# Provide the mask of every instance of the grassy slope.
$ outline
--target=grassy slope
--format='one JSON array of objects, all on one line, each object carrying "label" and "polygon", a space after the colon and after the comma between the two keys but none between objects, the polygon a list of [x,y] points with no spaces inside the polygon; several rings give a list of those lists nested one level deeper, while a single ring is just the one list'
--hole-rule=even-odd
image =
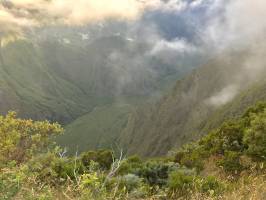
[{"label": "grassy slope", "polygon": [[246,107],[251,105],[258,100],[265,99],[265,91],[266,85],[264,80],[259,81],[253,85],[248,84],[244,86],[242,92],[230,103],[220,109],[207,105],[206,101],[211,95],[220,91],[229,83],[234,79],[235,75],[240,71],[241,62],[245,62],[245,53],[236,54],[235,53],[220,56],[216,59],[212,60],[204,66],[196,70],[192,73],[182,80],[178,81],[174,89],[157,103],[151,106],[148,105],[135,111],[130,117],[128,125],[124,131],[121,142],[128,151],[129,154],[139,154],[145,156],[155,156],[165,154],[174,147],[179,147],[188,141],[195,140],[212,128],[217,127],[223,120],[239,115]]},{"label": "grassy slope", "polygon": [[200,135],[210,131],[212,129],[216,128],[223,122],[229,119],[237,118],[237,117],[241,116],[248,106],[249,107],[254,104],[258,101],[265,101],[266,99],[266,80],[262,80],[255,83],[247,89],[243,91],[232,101],[223,106],[216,111],[212,113],[204,123],[204,127],[201,130]]},{"label": "grassy slope", "polygon": [[176,74],[167,76],[160,80],[159,84],[159,90],[155,92],[150,96],[142,96],[119,97],[113,101],[114,103],[96,107],[93,111],[85,115],[78,118],[69,124],[65,128],[65,134],[57,140],[60,145],[68,148],[68,152],[72,154],[78,149],[79,152],[95,149],[108,148],[120,148],[119,140],[121,136],[122,132],[126,127],[128,123],[128,119],[131,113],[135,111],[136,107],[140,106],[141,107],[147,103],[144,102],[148,102],[149,104],[154,103],[159,100],[162,95],[168,92],[173,84],[177,78]]},{"label": "grassy slope", "polygon": [[131,105],[119,103],[100,107],[96,107],[93,111],[79,118],[65,127],[66,130],[64,135],[58,138],[58,143],[63,146],[67,146],[69,153],[73,153],[78,150],[80,152],[85,151],[91,149],[108,148],[115,147],[116,143],[115,143],[118,138],[121,131],[126,125],[128,118],[129,113],[133,107]]},{"label": "grassy slope", "polygon": [[84,110],[88,110],[89,106],[84,104],[86,97],[81,90],[70,82],[51,72],[51,71],[45,64],[41,55],[37,52],[32,44],[25,41],[20,41],[9,45],[3,50],[3,55],[5,63],[0,65],[1,75],[1,84],[2,100],[0,104],[1,112],[3,113],[10,109],[18,111],[22,116],[35,118],[36,119],[42,119],[47,118],[51,120],[57,120],[61,122],[65,122],[71,120],[80,113],[84,112]]}]

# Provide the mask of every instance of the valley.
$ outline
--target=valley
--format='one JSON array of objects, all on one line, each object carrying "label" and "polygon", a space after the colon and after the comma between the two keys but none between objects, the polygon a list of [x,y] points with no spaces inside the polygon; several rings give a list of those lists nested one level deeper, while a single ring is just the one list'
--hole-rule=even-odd
[{"label": "valley", "polygon": [[266,200],[266,19],[266,2],[258,0],[74,0],[0,0],[0,200],[249,200]]},{"label": "valley", "polygon": [[[106,48],[106,52],[97,52],[103,42],[102,40],[96,41],[85,48],[85,47],[59,43],[53,39],[47,41],[31,42],[26,39],[10,43],[2,49],[2,54],[5,62],[0,65],[1,72],[1,97],[0,108],[2,114],[7,113],[10,109],[16,111],[20,117],[42,120],[46,119],[59,122],[65,125],[66,130],[66,134],[61,144],[69,149],[69,152],[73,152],[78,145],[83,150],[102,148],[110,148],[120,137],[121,132],[126,125],[130,110],[145,102],[154,102],[161,97],[164,92],[169,91],[176,79],[188,72],[173,68],[169,71],[159,71],[160,75],[154,75],[155,71],[144,67],[142,71],[138,69],[132,69],[131,66],[118,68],[109,61],[101,59],[106,54],[110,53],[118,48],[127,48],[124,39],[114,38],[106,38],[105,45],[110,41],[110,49]],[[119,80],[119,76],[133,76],[133,80],[126,82]],[[104,141],[95,143],[95,137],[109,138]],[[137,70],[135,74],[127,70]],[[100,120],[109,115],[107,119]],[[105,65],[108,61],[110,66]],[[121,67],[125,63],[120,63]],[[79,126],[81,122],[84,126]],[[117,122],[117,126],[112,124]],[[134,48],[138,49],[138,45]]]}]

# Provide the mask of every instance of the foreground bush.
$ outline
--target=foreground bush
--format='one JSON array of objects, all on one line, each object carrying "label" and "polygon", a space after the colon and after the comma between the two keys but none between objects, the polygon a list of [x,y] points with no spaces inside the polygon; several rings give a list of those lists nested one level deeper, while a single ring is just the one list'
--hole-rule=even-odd
[{"label": "foreground bush", "polygon": [[240,194],[244,197],[251,197],[250,192],[245,192],[244,189],[238,192],[238,184],[242,183],[242,188],[252,191],[256,190],[252,184],[258,180],[260,191],[256,192],[257,196],[262,198],[265,191],[265,144],[266,104],[260,104],[250,109],[240,119],[227,122],[198,141],[185,146],[176,152],[174,156],[157,159],[141,159],[136,156],[125,158],[121,156],[117,159],[113,152],[108,150],[90,151],[73,157],[65,156],[61,149],[52,143],[52,137],[61,133],[63,129],[57,124],[52,124],[46,121],[42,122],[35,122],[31,120],[17,119],[15,113],[10,112],[7,116],[0,117],[0,199],[7,200],[11,199],[40,200],[69,199],[100,200],[111,199],[122,200],[149,199],[160,200],[193,199],[197,200],[214,199],[223,199],[223,197],[231,197],[230,194],[235,195]]},{"label": "foreground bush", "polygon": [[230,172],[236,174],[240,173],[243,169],[244,169],[240,162],[240,156],[241,154],[237,152],[230,151],[226,151],[224,157],[217,163],[218,165],[223,167],[223,168],[226,172]]},{"label": "foreground bush", "polygon": [[90,166],[91,161],[97,162],[103,170],[111,169],[110,168],[113,162],[113,153],[111,151],[107,150],[101,150],[99,151],[92,151],[86,152],[81,155],[81,158],[83,165],[87,167]]},{"label": "foreground bush", "polygon": [[42,122],[38,121],[35,122],[31,120],[27,120],[17,119],[15,112],[10,112],[5,116],[0,116],[0,163],[4,164],[10,161],[14,161],[18,163],[24,162],[31,158],[35,155],[45,150],[51,143],[50,137],[62,133],[62,129],[59,124],[52,124],[47,121]]},{"label": "foreground bush", "polygon": [[247,153],[252,156],[258,159],[266,161],[266,112],[264,109],[264,112],[260,113],[261,114],[251,116],[251,120],[250,124],[251,124],[249,128],[245,131],[244,142],[248,147],[247,149]]},{"label": "foreground bush", "polygon": [[173,194],[178,197],[181,196],[186,195],[184,194],[191,192],[193,188],[194,176],[190,175],[180,172],[172,172],[169,177],[168,184],[170,190],[172,194],[173,196]]}]

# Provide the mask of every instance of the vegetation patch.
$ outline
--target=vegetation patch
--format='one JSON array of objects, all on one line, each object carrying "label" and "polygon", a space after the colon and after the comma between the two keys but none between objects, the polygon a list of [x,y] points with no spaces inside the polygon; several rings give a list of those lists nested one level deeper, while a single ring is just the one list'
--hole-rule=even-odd
[{"label": "vegetation patch", "polygon": [[[187,145],[168,156],[154,159],[143,159],[137,156],[125,158],[122,152],[118,157],[111,150],[88,151],[76,156],[67,156],[64,151],[51,142],[53,136],[59,135],[63,131],[59,124],[52,124],[46,121],[43,122],[19,119],[13,111],[5,116],[0,117],[0,157],[1,161],[0,190],[1,199],[39,199],[93,199],[97,200],[110,199],[208,199],[237,199],[237,193],[249,198],[250,194],[244,191],[252,188],[255,196],[262,200],[265,193],[265,151],[266,103],[259,103],[251,108],[240,119],[226,122],[219,128],[214,130],[198,141]],[[206,174],[206,162],[217,167],[208,172],[214,176]],[[219,173],[214,172],[219,169]],[[220,171],[224,175],[219,175]],[[256,183],[257,187],[253,188]]]}]

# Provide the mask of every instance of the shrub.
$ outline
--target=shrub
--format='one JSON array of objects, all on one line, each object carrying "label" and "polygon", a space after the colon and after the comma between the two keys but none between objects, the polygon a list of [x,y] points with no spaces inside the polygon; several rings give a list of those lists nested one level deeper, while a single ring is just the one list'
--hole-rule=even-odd
[{"label": "shrub", "polygon": [[87,171],[84,166],[80,159],[68,158],[58,158],[54,163],[52,166],[52,167],[56,174],[57,178],[63,180],[63,181],[68,179],[67,178],[74,180],[76,179],[76,177],[86,172]]},{"label": "shrub", "polygon": [[[247,109],[245,113],[243,114],[242,118],[251,118],[249,117],[255,114],[259,114],[263,112],[265,112],[266,104],[266,102],[259,102],[257,103],[256,104],[256,105],[251,107]],[[250,122],[249,119],[248,122]]]},{"label": "shrub", "polygon": [[252,119],[250,123],[250,127],[246,130],[244,138],[244,143],[248,146],[247,150],[247,154],[257,159],[264,160],[266,160],[266,111],[265,111],[261,113],[252,117]]},{"label": "shrub", "polygon": [[53,151],[47,153],[36,156],[27,163],[30,172],[36,174],[37,181],[43,182],[49,184],[57,185],[61,183],[63,183],[69,178],[73,180],[75,180],[77,176],[78,176],[86,172],[86,170],[82,163],[80,159],[76,159],[68,157],[59,157],[57,153],[57,151]]},{"label": "shrub", "polygon": [[139,170],[137,173],[137,175],[145,179],[145,180],[148,184],[152,186],[157,185],[161,187],[161,186],[166,185],[169,173],[174,170],[178,167],[175,163],[171,162],[165,163],[161,161],[157,161],[153,160],[154,161],[149,161],[144,164],[143,168],[139,169]]},{"label": "shrub", "polygon": [[177,151],[174,156],[174,162],[179,163],[180,164],[182,160],[186,155],[186,152],[185,152],[181,150],[182,151]]},{"label": "shrub", "polygon": [[16,112],[10,112],[5,116],[0,116],[0,160],[1,164],[14,160],[19,164],[31,158],[38,153],[42,152],[43,150],[51,144],[50,136],[51,136],[60,134],[63,130],[59,124],[51,124],[47,121],[42,122],[38,121],[34,122],[31,120],[24,120],[16,118]]},{"label": "shrub", "polygon": [[81,198],[79,199],[85,199],[83,200],[91,199],[95,200],[100,199],[98,200],[107,199],[108,194],[105,187],[103,187],[104,182],[105,178],[102,173],[95,172],[91,172],[89,173],[85,173],[81,175],[79,180],[78,187]]},{"label": "shrub", "polygon": [[203,158],[207,157],[206,156],[206,153],[204,149],[199,144],[195,143],[191,143],[189,144],[184,146],[181,150],[176,152],[174,157],[174,161],[186,167],[191,169],[194,168],[198,171],[201,171],[203,168]]},{"label": "shrub", "polygon": [[129,174],[122,176],[120,180],[120,187],[125,187],[128,192],[130,192],[134,190],[135,189],[136,189],[141,186],[142,180],[141,178],[133,174]]},{"label": "shrub", "polygon": [[175,195],[173,196],[182,196],[187,194],[193,188],[193,184],[194,176],[184,174],[184,173],[177,171],[173,171],[175,172],[170,173],[168,181],[168,186],[170,190],[171,193]]},{"label": "shrub", "polygon": [[222,193],[223,190],[224,192],[224,185],[218,181],[215,177],[211,176],[209,176],[203,179],[201,179],[200,184],[200,191],[204,193],[207,193],[213,195],[218,195]]},{"label": "shrub", "polygon": [[20,188],[20,184],[19,186],[20,181],[18,175],[18,173],[11,170],[10,171],[2,172],[1,171],[0,178],[0,192],[1,200],[6,200],[10,199],[16,195]]},{"label": "shrub", "polygon": [[245,126],[244,125],[243,120],[236,120],[238,121],[232,120],[234,121],[229,121],[225,123],[218,129],[212,132],[206,136],[202,139],[201,139],[199,143],[204,146],[205,150],[209,151],[212,154],[224,154],[225,151],[243,151],[245,147],[243,144],[243,140],[244,130]]},{"label": "shrub", "polygon": [[240,155],[242,155],[238,152],[228,151],[226,151],[224,156],[222,160],[218,161],[218,165],[223,167],[223,169],[227,172],[234,173],[236,174],[242,171],[243,169],[243,167],[240,162]]},{"label": "shrub", "polygon": [[91,162],[92,161],[97,162],[99,165],[101,169],[106,170],[110,169],[111,166],[113,162],[113,155],[112,151],[106,150],[100,150],[98,151],[92,151],[86,152],[82,154],[81,155],[81,160],[83,164],[85,167],[89,167]]},{"label": "shrub", "polygon": [[203,160],[199,153],[200,152],[195,151],[190,154],[186,154],[181,160],[181,165],[183,165],[189,168],[195,168],[198,172],[202,170],[203,168]]},{"label": "shrub", "polygon": [[129,157],[123,161],[122,161],[121,165],[118,170],[118,174],[120,175],[133,174],[137,174],[138,171],[142,171],[141,170],[144,166],[144,164],[141,159],[137,156],[132,156],[130,157]]}]

